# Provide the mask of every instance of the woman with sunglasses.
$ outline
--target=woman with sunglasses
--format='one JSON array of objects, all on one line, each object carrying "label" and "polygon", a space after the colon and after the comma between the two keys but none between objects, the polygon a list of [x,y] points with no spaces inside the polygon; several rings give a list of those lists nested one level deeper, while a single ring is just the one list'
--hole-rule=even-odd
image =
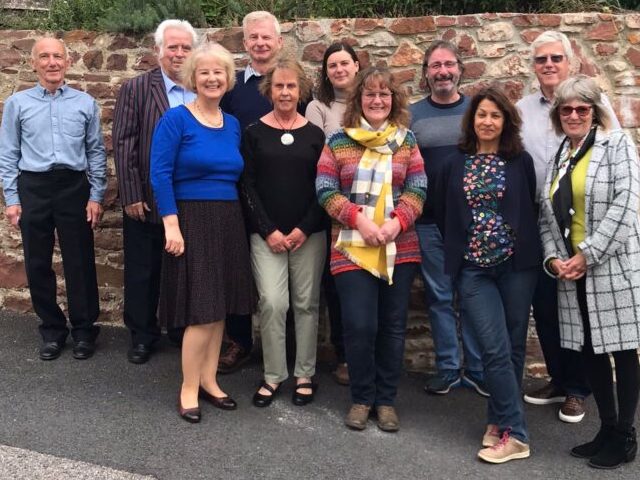
[{"label": "woman with sunglasses", "polygon": [[[346,108],[346,99],[349,89],[353,84],[359,69],[358,57],[352,47],[345,43],[337,42],[329,46],[324,53],[319,82],[316,94],[317,98],[308,104],[305,115],[308,120],[322,129],[326,136],[339,129],[343,126],[343,118]],[[331,342],[334,347],[337,363],[337,367],[333,374],[336,381],[342,385],[349,385],[349,379],[348,370],[345,358],[340,304],[334,281],[329,268],[329,261],[326,261],[322,282],[328,309],[330,325]],[[327,229],[327,243],[329,252],[331,239],[330,229]]]},{"label": "woman with sunglasses", "polygon": [[[640,367],[637,350],[640,345],[640,230],[638,219],[640,188],[637,150],[626,134],[619,130],[609,131],[611,119],[601,100],[601,92],[594,80],[582,75],[569,79],[559,85],[551,112],[551,120],[556,132],[565,136],[548,173],[542,197],[541,233],[545,254],[544,266],[547,273],[557,278],[560,331],[562,347],[582,352],[586,374],[598,408],[601,426],[594,439],[571,450],[573,456],[589,459],[589,465],[596,468],[615,468],[636,458],[637,444],[634,423],[640,388]],[[616,383],[614,392],[613,372],[608,354],[614,357]]]}]

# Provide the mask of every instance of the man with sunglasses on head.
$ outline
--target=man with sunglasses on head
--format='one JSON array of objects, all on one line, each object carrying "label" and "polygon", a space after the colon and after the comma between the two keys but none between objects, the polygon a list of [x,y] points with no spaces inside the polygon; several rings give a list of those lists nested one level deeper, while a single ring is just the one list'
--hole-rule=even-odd
[{"label": "man with sunglasses on head", "polygon": [[435,194],[435,188],[452,152],[456,152],[461,130],[461,121],[470,100],[459,92],[458,87],[464,67],[457,48],[448,41],[436,40],[426,49],[420,86],[430,92],[427,97],[410,106],[412,119],[410,128],[414,132],[422,155],[425,161],[425,169],[428,179],[427,197],[422,215],[416,222],[416,229],[419,239],[422,257],[421,268],[435,352],[437,373],[428,380],[425,389],[428,393],[444,395],[452,389],[461,385],[474,389],[482,396],[489,396],[484,384],[483,371],[479,346],[467,323],[461,320],[461,343],[458,337],[458,318],[454,309],[454,290],[453,279],[444,272],[444,248],[443,239],[436,223],[436,211],[442,204]]},{"label": "man with sunglasses on head", "polygon": [[[585,417],[584,400],[590,391],[583,369],[582,358],[579,352],[561,348],[558,318],[557,289],[557,281],[541,271],[533,300],[533,312],[538,336],[550,379],[548,383],[541,387],[524,395],[525,402],[535,405],[562,403],[559,412],[559,419],[570,424],[579,422]],[[555,31],[546,31],[537,37],[531,44],[534,71],[540,85],[540,91],[531,94],[516,102],[523,120],[522,133],[525,149],[533,156],[537,186],[537,198],[541,194],[548,168],[554,158],[563,138],[554,131],[549,114],[551,110],[557,86],[569,77],[574,54],[569,39],[562,33]],[[612,119],[612,129],[621,128],[608,99],[603,95],[602,100]]]}]

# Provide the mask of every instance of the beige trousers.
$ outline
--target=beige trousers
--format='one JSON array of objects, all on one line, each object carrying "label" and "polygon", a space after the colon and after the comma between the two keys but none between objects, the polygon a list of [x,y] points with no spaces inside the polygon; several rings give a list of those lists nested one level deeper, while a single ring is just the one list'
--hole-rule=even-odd
[{"label": "beige trousers", "polygon": [[251,234],[251,258],[254,277],[259,295],[258,313],[263,353],[265,382],[280,383],[288,378],[286,358],[286,314],[289,308],[290,298],[295,321],[296,355],[294,377],[310,377],[315,374],[320,286],[326,253],[325,231],[311,235],[297,251],[275,254],[269,248],[266,242],[257,234]]}]

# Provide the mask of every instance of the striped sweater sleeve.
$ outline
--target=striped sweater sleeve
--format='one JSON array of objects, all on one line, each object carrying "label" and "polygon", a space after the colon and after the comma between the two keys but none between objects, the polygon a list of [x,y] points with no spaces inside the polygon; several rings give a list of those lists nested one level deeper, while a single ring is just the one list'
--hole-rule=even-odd
[{"label": "striped sweater sleeve", "polygon": [[392,217],[397,217],[400,222],[403,231],[405,231],[413,225],[417,218],[421,215],[426,197],[427,187],[427,179],[424,168],[424,163],[415,138],[412,132],[409,132],[405,141],[410,147],[410,154],[401,195],[398,200],[396,207],[391,213]]}]

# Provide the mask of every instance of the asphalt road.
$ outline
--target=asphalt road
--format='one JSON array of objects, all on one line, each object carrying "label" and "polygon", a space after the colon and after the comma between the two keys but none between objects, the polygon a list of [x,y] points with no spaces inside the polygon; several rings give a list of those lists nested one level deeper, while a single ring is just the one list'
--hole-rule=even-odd
[{"label": "asphalt road", "polygon": [[396,434],[381,433],[372,421],[365,432],[350,431],[343,424],[343,418],[350,404],[348,388],[339,386],[331,380],[328,365],[320,365],[317,379],[321,385],[314,403],[303,408],[291,405],[291,380],[271,406],[261,410],[250,405],[261,371],[257,361],[238,373],[221,377],[221,384],[239,402],[239,409],[228,413],[203,404],[203,422],[191,426],[178,417],[175,406],[180,377],[179,350],[165,343],[146,365],[132,365],[125,358],[129,333],[121,327],[103,326],[96,357],[86,361],[73,360],[69,345],[58,360],[47,362],[38,360],[39,341],[35,317],[0,312],[0,480],[78,480],[315,479],[344,480],[447,479],[638,479],[638,461],[611,472],[595,471],[568,454],[571,447],[592,437],[598,426],[593,400],[589,399],[586,420],[573,426],[558,421],[556,407],[527,407],[532,453],[531,458],[497,466],[482,463],[475,458],[484,429],[486,401],[471,391],[460,388],[445,396],[429,396],[422,391],[423,376],[403,375],[397,405],[402,430]]}]

